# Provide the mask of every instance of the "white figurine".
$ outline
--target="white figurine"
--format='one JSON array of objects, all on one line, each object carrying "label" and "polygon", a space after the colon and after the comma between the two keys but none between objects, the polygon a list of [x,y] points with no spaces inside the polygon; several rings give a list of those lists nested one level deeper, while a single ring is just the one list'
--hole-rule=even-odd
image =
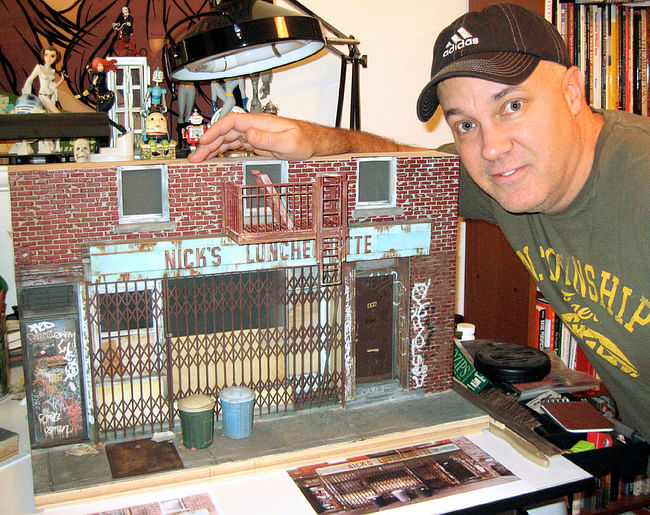
[{"label": "white figurine", "polygon": [[59,51],[53,47],[44,47],[41,52],[41,56],[42,64],[37,64],[30,75],[27,78],[21,92],[24,95],[32,93],[32,88],[33,82],[37,77],[39,80],[39,87],[38,96],[47,111],[55,113],[60,111],[56,106],[58,99],[58,94],[57,89],[64,79],[64,75],[60,73],[58,79],[54,66],[58,61],[60,57]]},{"label": "white figurine", "polygon": [[88,162],[90,159],[90,145],[88,140],[84,138],[79,138],[73,141],[73,150],[74,158],[76,162]]}]

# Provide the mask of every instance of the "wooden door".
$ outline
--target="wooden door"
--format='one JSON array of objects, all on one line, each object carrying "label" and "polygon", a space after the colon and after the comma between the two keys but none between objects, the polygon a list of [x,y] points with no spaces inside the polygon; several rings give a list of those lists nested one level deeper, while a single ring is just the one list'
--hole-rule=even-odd
[{"label": "wooden door", "polygon": [[358,277],[356,281],[356,324],[357,328],[356,363],[356,372],[357,382],[369,382],[392,378],[393,344],[393,276],[389,274],[364,277]]}]

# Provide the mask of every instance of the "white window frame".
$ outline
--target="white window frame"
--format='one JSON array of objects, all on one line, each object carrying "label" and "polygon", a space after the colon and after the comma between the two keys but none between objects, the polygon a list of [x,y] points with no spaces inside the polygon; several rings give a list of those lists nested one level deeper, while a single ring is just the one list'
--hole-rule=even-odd
[{"label": "white window frame", "polygon": [[[397,158],[392,156],[386,157],[382,156],[380,157],[363,157],[357,158],[357,173],[356,196],[356,210],[366,210],[375,209],[396,208]],[[389,178],[390,184],[388,184],[388,199],[376,201],[360,201],[359,196],[361,188],[360,179],[361,165],[365,162],[386,162],[389,167]]]},{"label": "white window frame", "polygon": [[[121,69],[123,81],[119,83],[117,73],[113,70],[107,74],[107,85],[110,90],[114,91],[116,96],[115,103],[109,112],[109,117],[114,121],[121,124],[129,131],[133,132],[137,143],[141,139],[144,132],[144,122],[142,118],[142,112],[146,109],[145,98],[150,85],[150,69],[146,57],[132,56],[115,57],[117,67]],[[133,70],[140,75],[140,84],[133,84],[132,75]],[[113,126],[112,133],[113,141],[122,134]],[[135,102],[135,92],[139,92],[140,103]],[[123,106],[118,99],[123,98]]]},{"label": "white window frame", "polygon": [[[168,168],[166,164],[157,164],[155,165],[144,165],[122,166],[116,168],[118,187],[118,214],[119,224],[133,224],[163,222],[169,222],[170,218],[169,201],[168,174]],[[151,213],[132,215],[124,214],[123,197],[124,193],[123,186],[123,173],[138,170],[148,170],[160,172],[161,186],[161,213]]]}]

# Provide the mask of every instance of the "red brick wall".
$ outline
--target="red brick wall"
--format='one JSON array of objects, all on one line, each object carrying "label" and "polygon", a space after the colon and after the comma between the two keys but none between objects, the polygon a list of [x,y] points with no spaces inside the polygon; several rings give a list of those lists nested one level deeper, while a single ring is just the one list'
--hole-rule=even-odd
[{"label": "red brick wall", "polygon": [[[119,233],[115,231],[118,221],[117,176],[115,166],[51,165],[11,167],[9,175],[13,232],[17,276],[26,276],[53,265],[61,265],[81,271],[82,247],[89,242],[216,235],[221,232],[222,213],[221,185],[224,178],[241,182],[242,163],[205,163],[197,165],[175,160],[169,164],[170,219],[176,224],[174,230],[137,233]],[[313,180],[317,172],[347,172],[349,176],[349,224],[424,219],[432,221],[431,255],[411,258],[411,284],[427,285],[426,296],[415,303],[412,298],[411,309],[427,309],[426,332],[412,324],[410,338],[419,338],[421,345],[417,351],[427,372],[424,384],[417,384],[413,376],[411,386],[424,386],[429,392],[449,389],[451,382],[453,316],[455,309],[455,280],[458,174],[458,158],[454,156],[411,156],[398,158],[397,205],[404,213],[397,217],[369,217],[362,219],[352,219],[356,194],[356,160],[319,160],[289,163],[289,181]]]}]

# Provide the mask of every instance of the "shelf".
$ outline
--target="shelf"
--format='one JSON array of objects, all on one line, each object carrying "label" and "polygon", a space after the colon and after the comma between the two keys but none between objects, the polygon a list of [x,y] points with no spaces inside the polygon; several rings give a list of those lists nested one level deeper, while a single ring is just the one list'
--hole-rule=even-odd
[{"label": "shelf", "polygon": [[109,138],[111,134],[111,128],[107,113],[101,112],[91,112],[87,113],[53,113],[4,115],[0,127],[0,140],[19,140],[69,138],[83,137],[88,138]]},{"label": "shelf", "polygon": [[650,506],[650,494],[638,496],[626,496],[615,502],[608,505],[604,509],[594,512],[586,510],[580,510],[579,515],[614,515],[633,510]]}]

